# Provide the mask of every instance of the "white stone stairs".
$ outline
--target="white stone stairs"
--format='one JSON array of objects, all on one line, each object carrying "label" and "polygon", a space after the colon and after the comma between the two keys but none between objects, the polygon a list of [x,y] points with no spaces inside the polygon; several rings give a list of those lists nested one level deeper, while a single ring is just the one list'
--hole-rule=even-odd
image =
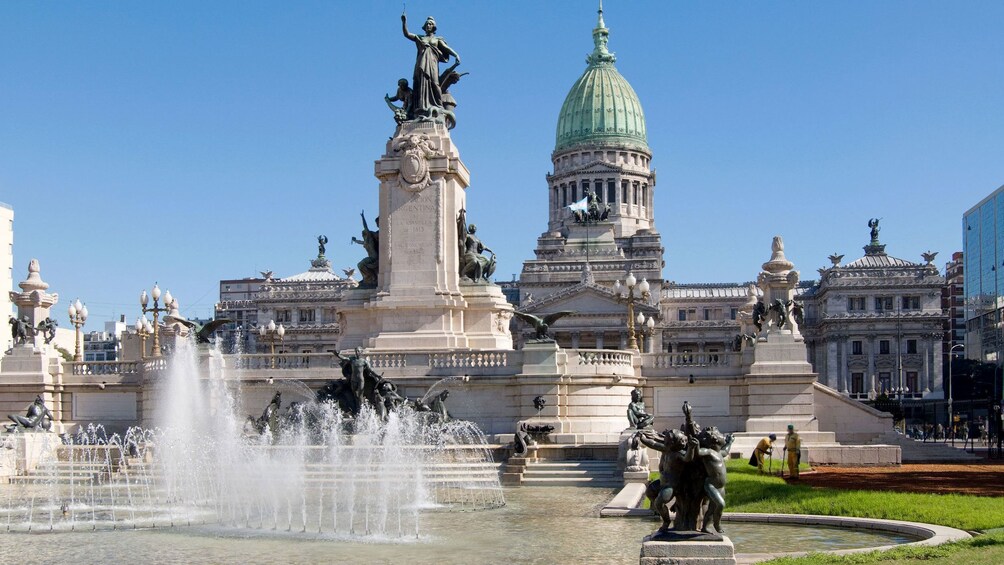
[{"label": "white stone stairs", "polygon": [[[768,435],[768,433],[758,432],[736,432],[734,441],[729,454],[733,458],[749,459],[759,441]],[[813,453],[813,448],[828,448],[839,446],[834,432],[820,431],[799,431],[799,436],[802,442],[803,458],[805,457],[805,452]],[[785,431],[775,432],[777,439],[774,443],[773,458],[775,465],[784,458],[784,443]]]},{"label": "white stone stairs", "polygon": [[950,442],[936,441],[925,442],[909,438],[899,433],[890,432],[876,439],[873,443],[879,443],[899,446],[901,450],[903,463],[976,462],[985,459],[981,455],[970,453],[962,448],[964,442],[957,440],[954,448]]},{"label": "white stone stairs", "polygon": [[618,470],[616,461],[590,460],[538,460],[527,461],[521,482],[522,486],[580,486],[603,487],[618,487],[623,486],[623,480]]}]

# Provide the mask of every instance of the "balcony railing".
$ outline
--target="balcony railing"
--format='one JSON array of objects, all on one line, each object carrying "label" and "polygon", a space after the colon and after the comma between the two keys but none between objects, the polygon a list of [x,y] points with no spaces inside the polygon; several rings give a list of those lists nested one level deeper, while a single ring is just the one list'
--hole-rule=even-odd
[{"label": "balcony railing", "polygon": [[656,369],[679,367],[730,367],[738,363],[739,355],[731,352],[715,352],[683,353],[658,353],[644,356],[643,367]]},{"label": "balcony railing", "polygon": [[139,364],[134,361],[91,361],[87,362],[69,362],[70,372],[73,375],[99,375],[134,374],[138,372],[139,368]]}]

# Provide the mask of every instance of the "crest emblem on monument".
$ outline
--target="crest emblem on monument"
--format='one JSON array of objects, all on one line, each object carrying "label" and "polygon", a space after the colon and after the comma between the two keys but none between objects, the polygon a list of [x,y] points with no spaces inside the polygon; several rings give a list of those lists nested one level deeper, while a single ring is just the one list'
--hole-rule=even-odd
[{"label": "crest emblem on monument", "polygon": [[400,161],[399,178],[399,183],[402,189],[412,192],[419,192],[431,184],[428,159],[436,155],[436,149],[427,135],[423,134],[411,134],[403,137],[395,142],[394,151],[403,151]]}]

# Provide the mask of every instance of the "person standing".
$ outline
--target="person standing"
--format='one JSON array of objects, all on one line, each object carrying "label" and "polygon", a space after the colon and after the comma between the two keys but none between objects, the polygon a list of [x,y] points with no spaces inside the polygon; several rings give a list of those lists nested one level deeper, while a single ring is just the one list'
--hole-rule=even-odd
[{"label": "person standing", "polygon": [[760,440],[756,446],[754,452],[756,459],[758,469],[760,473],[764,473],[764,460],[765,456],[772,453],[773,449],[773,445],[777,438],[776,434],[772,433]]},{"label": "person standing", "polygon": [[798,468],[800,460],[801,439],[795,430],[794,425],[790,424],[787,427],[787,434],[785,440],[785,445],[786,457],[791,479],[798,479],[799,472]]}]

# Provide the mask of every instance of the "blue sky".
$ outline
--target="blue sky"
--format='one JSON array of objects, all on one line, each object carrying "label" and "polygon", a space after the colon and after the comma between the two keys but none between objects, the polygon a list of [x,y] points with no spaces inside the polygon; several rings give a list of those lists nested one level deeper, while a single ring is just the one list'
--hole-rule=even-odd
[{"label": "blue sky", "polygon": [[[220,279],[253,276],[268,268],[283,277],[306,270],[316,251],[316,235],[325,233],[335,269],[354,267],[364,251],[349,240],[359,232],[359,210],[377,214],[377,185],[372,169],[395,125],[381,97],[411,73],[415,49],[400,35],[400,2],[240,2],[0,2],[0,199],[15,209],[15,283],[24,277],[30,257],[40,259],[43,276],[64,299],[57,312],[65,327],[65,301],[78,297],[89,304],[91,328],[120,314],[136,319],[138,293],[157,281],[177,297],[186,316],[210,316]],[[637,91],[644,107],[657,179],[656,222],[666,248],[664,278],[682,283],[754,280],[775,233],[785,237],[787,255],[808,280],[834,251],[856,259],[868,239],[867,219],[882,217],[882,239],[891,255],[919,262],[921,251],[939,251],[939,266],[961,247],[961,214],[1004,182],[1004,34],[1004,2],[685,2],[607,0],[604,9],[618,68]],[[452,90],[460,103],[453,138],[472,174],[467,211],[483,240],[500,255],[499,280],[519,272],[546,226],[547,187],[557,114],[567,92],[584,68],[596,19],[594,2],[420,2],[406,4],[413,31],[430,13],[470,74]]]}]

